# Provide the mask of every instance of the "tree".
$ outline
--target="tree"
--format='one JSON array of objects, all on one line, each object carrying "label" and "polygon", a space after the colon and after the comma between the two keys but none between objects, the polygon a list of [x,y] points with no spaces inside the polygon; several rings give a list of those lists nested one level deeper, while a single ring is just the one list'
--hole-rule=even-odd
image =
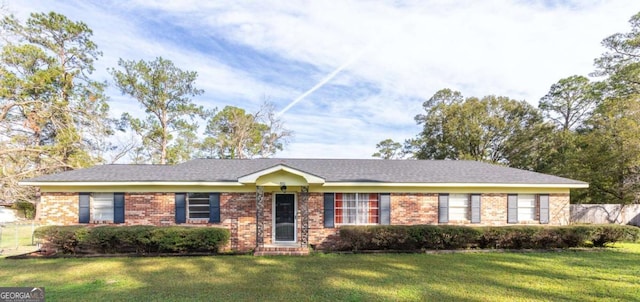
[{"label": "tree", "polygon": [[627,97],[640,94],[640,12],[630,18],[631,31],[627,33],[616,33],[606,38],[602,41],[602,45],[609,50],[600,57],[595,60],[596,70],[592,75],[599,76],[608,76],[607,81],[610,91],[618,97]]},{"label": "tree", "polygon": [[578,173],[591,184],[584,202],[609,203],[627,204],[640,202],[640,135],[640,102],[636,99],[629,99],[609,98],[602,103],[587,122],[588,128],[581,137],[581,149],[578,168]]},{"label": "tree", "polygon": [[[198,73],[190,71],[183,71],[175,66],[171,61],[159,57],[150,62],[142,61],[129,61],[119,60],[118,65],[123,70],[110,69],[116,84],[122,94],[131,96],[141,104],[147,114],[144,119],[135,118],[127,113],[123,114],[122,119],[142,138],[143,144],[149,152],[148,157],[153,163],[165,164],[178,162],[190,157],[188,150],[194,147],[193,141],[189,139],[185,140],[186,137],[194,137],[198,124],[193,120],[197,117],[204,117],[206,113],[202,106],[197,106],[190,98],[202,94],[203,90],[197,89],[194,84]],[[181,138],[178,142],[175,137]]]},{"label": "tree", "polygon": [[376,147],[378,151],[373,154],[372,153],[372,157],[376,157],[384,159],[399,159],[403,158],[404,154],[402,148],[403,148],[402,144],[391,139],[385,139],[377,144]]},{"label": "tree", "polygon": [[273,107],[270,103],[265,103],[256,113],[252,114],[248,113],[243,109],[232,106],[227,106],[210,119],[207,125],[205,133],[207,136],[203,141],[201,147],[201,151],[206,157],[227,158],[244,158],[267,157],[282,149],[286,143],[287,138],[291,136],[292,132],[283,128],[283,124],[275,115]]},{"label": "tree", "polygon": [[582,125],[585,119],[589,117],[592,111],[601,97],[600,90],[598,85],[591,83],[587,77],[575,75],[561,80],[551,86],[550,91],[539,101],[539,107],[542,111],[544,116],[554,123],[564,132]]},{"label": "tree", "polygon": [[551,129],[548,124],[544,123],[541,115],[534,107],[523,101],[516,101],[505,97],[487,96],[480,99],[473,97],[464,99],[459,92],[453,92],[449,90],[441,90],[423,104],[425,114],[420,114],[415,117],[418,124],[423,125],[423,131],[415,138],[406,142],[406,147],[414,153],[414,157],[420,159],[463,159],[483,161],[502,164],[525,169],[536,169],[538,154],[543,151],[544,139]]},{"label": "tree", "polygon": [[599,76],[605,76],[605,92],[603,96],[604,100],[598,105],[581,134],[581,143],[579,157],[579,161],[582,165],[581,169],[577,169],[591,185],[584,201],[602,203],[619,203],[624,204],[640,202],[640,42],[640,12],[630,18],[631,31],[627,33],[616,33],[604,39],[602,43],[608,50],[599,58],[594,61],[597,69],[594,75]]},{"label": "tree", "polygon": [[85,23],[72,21],[57,13],[32,13],[24,24],[12,16],[6,16],[0,22],[3,31],[5,43],[0,54],[0,152],[2,191],[1,200],[34,200],[35,189],[17,186],[17,182],[22,179],[39,175],[88,166],[102,160],[92,153],[102,146],[99,142],[112,133],[111,122],[108,118],[108,106],[103,92],[105,84],[93,80],[89,77],[94,69],[93,63],[101,54],[91,39],[92,31]]},{"label": "tree", "polygon": [[548,93],[540,100],[539,107],[546,119],[555,125],[555,129],[548,138],[549,146],[546,153],[542,154],[537,171],[572,178],[581,177],[578,173],[579,142],[580,136],[576,130],[585,128],[584,121],[590,118],[594,109],[602,98],[603,82],[591,82],[587,77],[575,75],[560,80],[552,85]]}]

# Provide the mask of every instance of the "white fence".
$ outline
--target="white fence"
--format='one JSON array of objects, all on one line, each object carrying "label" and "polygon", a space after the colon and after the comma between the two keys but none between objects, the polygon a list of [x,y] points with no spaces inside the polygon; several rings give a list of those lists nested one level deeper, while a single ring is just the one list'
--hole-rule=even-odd
[{"label": "white fence", "polygon": [[574,223],[601,224],[608,224],[612,223],[621,224],[626,224],[640,226],[640,205],[638,204],[627,205],[613,204],[570,204],[571,222]]},{"label": "white fence", "polygon": [[40,225],[32,220],[25,220],[23,221],[18,221],[7,223],[0,223],[0,257],[21,254],[34,251],[38,249],[38,242],[33,236],[34,230]]}]

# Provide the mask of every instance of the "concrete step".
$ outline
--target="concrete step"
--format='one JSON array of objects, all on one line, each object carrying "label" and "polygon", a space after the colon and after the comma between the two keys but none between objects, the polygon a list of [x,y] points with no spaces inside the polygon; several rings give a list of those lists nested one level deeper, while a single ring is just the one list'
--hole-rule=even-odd
[{"label": "concrete step", "polygon": [[309,255],[310,251],[309,248],[304,247],[286,247],[271,246],[267,247],[261,247],[257,248],[254,252],[254,256],[264,256],[283,255],[300,256],[304,256]]}]

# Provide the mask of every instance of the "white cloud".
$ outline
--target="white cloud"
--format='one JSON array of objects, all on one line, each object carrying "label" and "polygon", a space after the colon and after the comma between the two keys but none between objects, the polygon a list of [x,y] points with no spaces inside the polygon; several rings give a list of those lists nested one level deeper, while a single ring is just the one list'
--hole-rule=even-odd
[{"label": "white cloud", "polygon": [[[118,59],[151,59],[159,55],[170,59],[180,68],[199,71],[198,86],[208,91],[198,101],[215,106],[234,105],[252,110],[266,95],[281,109],[362,50],[361,56],[325,85],[294,106],[283,117],[287,127],[297,133],[293,143],[278,156],[305,157],[369,157],[380,140],[390,138],[400,141],[415,135],[419,130],[412,118],[421,111],[421,102],[443,87],[459,90],[466,96],[502,95],[526,100],[535,105],[553,83],[564,77],[576,74],[586,75],[594,70],[593,60],[603,52],[600,41],[608,35],[629,30],[628,19],[640,9],[640,2],[631,0],[549,1],[515,1],[499,0],[477,1],[269,1],[247,2],[225,1],[142,1],[123,3],[52,2],[35,0],[9,5],[26,15],[28,11],[56,10],[75,20],[84,20],[94,31],[96,41],[106,56],[98,62],[96,76],[110,80],[106,67],[114,67]],[[302,71],[261,76],[268,64],[233,65],[228,56],[216,52],[190,48],[160,39],[143,24],[146,18],[174,24],[202,38],[213,37],[254,51],[260,58],[247,54],[246,60],[276,60],[307,69]],[[124,105],[121,97],[115,95],[116,105]]]}]

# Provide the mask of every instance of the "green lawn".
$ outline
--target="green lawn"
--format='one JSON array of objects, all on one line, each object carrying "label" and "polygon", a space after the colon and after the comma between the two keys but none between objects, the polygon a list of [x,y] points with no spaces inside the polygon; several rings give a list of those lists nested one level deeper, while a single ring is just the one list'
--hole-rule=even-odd
[{"label": "green lawn", "polygon": [[39,249],[33,244],[32,237],[33,230],[40,225],[34,225],[29,221],[25,221],[18,223],[9,223],[0,225],[0,257],[4,256],[21,254]]},{"label": "green lawn", "polygon": [[205,301],[224,300],[275,301],[500,301],[631,301],[640,299],[640,244],[618,244],[606,251],[529,253],[393,254],[342,255],[334,254],[303,257],[262,257],[240,256],[140,258],[42,259],[16,260],[0,259],[0,286],[45,286],[48,301],[70,300],[99,301],[163,301],[182,300]]}]

